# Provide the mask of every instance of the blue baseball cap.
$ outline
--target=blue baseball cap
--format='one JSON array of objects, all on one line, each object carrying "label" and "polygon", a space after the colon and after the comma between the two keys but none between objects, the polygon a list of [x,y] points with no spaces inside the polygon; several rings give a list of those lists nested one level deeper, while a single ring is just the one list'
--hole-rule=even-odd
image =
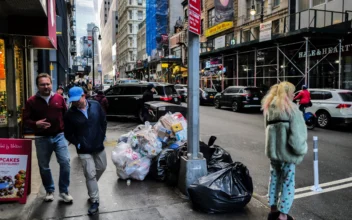
[{"label": "blue baseball cap", "polygon": [[68,102],[79,101],[84,93],[83,89],[80,87],[74,86],[76,87],[72,87],[69,91],[68,94],[69,98]]}]

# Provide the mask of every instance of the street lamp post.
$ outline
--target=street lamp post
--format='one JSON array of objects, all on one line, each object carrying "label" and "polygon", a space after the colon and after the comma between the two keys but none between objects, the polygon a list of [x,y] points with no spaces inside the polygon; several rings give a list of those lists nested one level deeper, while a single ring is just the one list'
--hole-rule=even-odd
[{"label": "street lamp post", "polygon": [[[99,32],[98,40],[101,40],[100,30],[99,27],[96,26],[92,28],[92,43],[93,51],[92,49],[93,55],[92,54],[93,58],[92,60],[93,72],[93,89],[95,86],[95,67],[94,63],[95,59],[94,44],[94,34],[97,29]],[[101,84],[102,86],[102,81]]]},{"label": "street lamp post", "polygon": [[[264,19],[264,1],[266,0],[260,0],[261,2],[261,12],[260,17],[261,15],[260,20],[261,18],[261,23],[263,23]],[[252,2],[252,6],[250,12],[251,15],[253,16],[257,13],[254,2],[256,1],[254,0]]]}]

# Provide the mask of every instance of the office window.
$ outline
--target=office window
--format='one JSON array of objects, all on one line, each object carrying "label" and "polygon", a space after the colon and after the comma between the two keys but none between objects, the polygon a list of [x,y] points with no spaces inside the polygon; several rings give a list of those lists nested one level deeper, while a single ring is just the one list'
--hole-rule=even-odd
[{"label": "office window", "polygon": [[138,0],[138,5],[142,5],[143,4],[143,0]]},{"label": "office window", "polygon": [[132,0],[129,0],[129,5],[132,5]]},{"label": "office window", "polygon": [[138,20],[143,20],[143,11],[138,11]]},{"label": "office window", "polygon": [[243,31],[242,34],[242,42],[249,42],[250,40],[250,30],[245,30],[247,31]]},{"label": "office window", "polygon": [[105,4],[106,6],[106,2],[105,0]]},{"label": "office window", "polygon": [[133,52],[131,51],[129,51],[129,55],[130,61],[133,61]]},{"label": "office window", "polygon": [[208,11],[208,28],[209,28],[215,25],[215,8],[211,9]]},{"label": "office window", "polygon": [[129,38],[129,43],[130,47],[133,47],[133,38]]},{"label": "office window", "polygon": [[260,29],[259,25],[258,27],[254,27],[253,30],[253,34],[255,39],[259,39]]},{"label": "office window", "polygon": [[272,22],[272,34],[279,34],[280,30],[280,20],[278,19]]},{"label": "office window", "polygon": [[280,5],[280,1],[282,0],[274,0],[273,5],[273,7],[279,6]]},{"label": "office window", "polygon": [[132,24],[129,24],[129,32],[132,33],[133,32],[133,28]]},{"label": "office window", "polygon": [[129,19],[132,19],[132,14],[133,16],[132,11],[128,11],[129,15]]},{"label": "office window", "polygon": [[318,5],[326,3],[325,2],[325,0],[313,0],[313,7]]},{"label": "office window", "polygon": [[235,44],[234,39],[234,33],[233,32],[228,34],[225,36],[226,47],[227,46],[234,45]]}]

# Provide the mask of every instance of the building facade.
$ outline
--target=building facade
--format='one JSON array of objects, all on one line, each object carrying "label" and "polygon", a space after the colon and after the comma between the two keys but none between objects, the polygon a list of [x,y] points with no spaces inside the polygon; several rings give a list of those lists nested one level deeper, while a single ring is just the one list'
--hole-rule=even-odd
[{"label": "building facade", "polygon": [[112,56],[112,47],[116,40],[116,36],[118,32],[118,5],[122,1],[115,0],[107,1],[102,1],[102,5],[100,15],[101,13],[101,23],[100,30],[103,43],[101,45],[101,64],[102,68],[103,80],[113,79],[114,75],[113,71]]},{"label": "building facade", "polygon": [[[206,40],[201,46],[201,63],[202,85],[209,86],[222,90],[231,85],[237,85],[267,87],[281,81],[290,81],[299,88],[304,84],[314,88],[342,88],[351,89],[351,58],[349,53],[351,13],[352,2],[344,0],[267,0],[263,1],[239,0],[233,1],[234,15],[231,23],[223,23],[217,24],[213,4],[217,0],[205,1],[206,10],[204,23]],[[224,66],[222,70],[218,70],[217,66]]]},{"label": "building facade", "polygon": [[[119,1],[118,6],[119,22],[119,26],[118,30],[117,39],[118,55],[117,53],[118,60],[119,76],[122,78],[131,77],[132,71],[134,69],[137,58],[137,40],[138,26],[145,18],[146,0],[126,0],[124,1]],[[127,75],[130,74],[130,76]]]}]

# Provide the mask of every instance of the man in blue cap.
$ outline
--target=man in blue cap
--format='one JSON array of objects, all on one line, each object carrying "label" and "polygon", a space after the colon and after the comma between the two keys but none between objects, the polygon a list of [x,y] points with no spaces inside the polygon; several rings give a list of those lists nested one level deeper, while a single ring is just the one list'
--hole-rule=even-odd
[{"label": "man in blue cap", "polygon": [[105,114],[97,101],[91,100],[88,101],[85,96],[83,89],[80,87],[73,87],[68,91],[69,100],[72,104],[65,116],[64,119],[65,126],[64,133],[67,140],[76,146],[77,153],[81,161],[86,179],[86,183],[91,204],[87,214],[92,215],[98,213],[99,203],[99,196],[98,181],[107,167],[107,161],[103,143],[106,135],[107,122]]}]

